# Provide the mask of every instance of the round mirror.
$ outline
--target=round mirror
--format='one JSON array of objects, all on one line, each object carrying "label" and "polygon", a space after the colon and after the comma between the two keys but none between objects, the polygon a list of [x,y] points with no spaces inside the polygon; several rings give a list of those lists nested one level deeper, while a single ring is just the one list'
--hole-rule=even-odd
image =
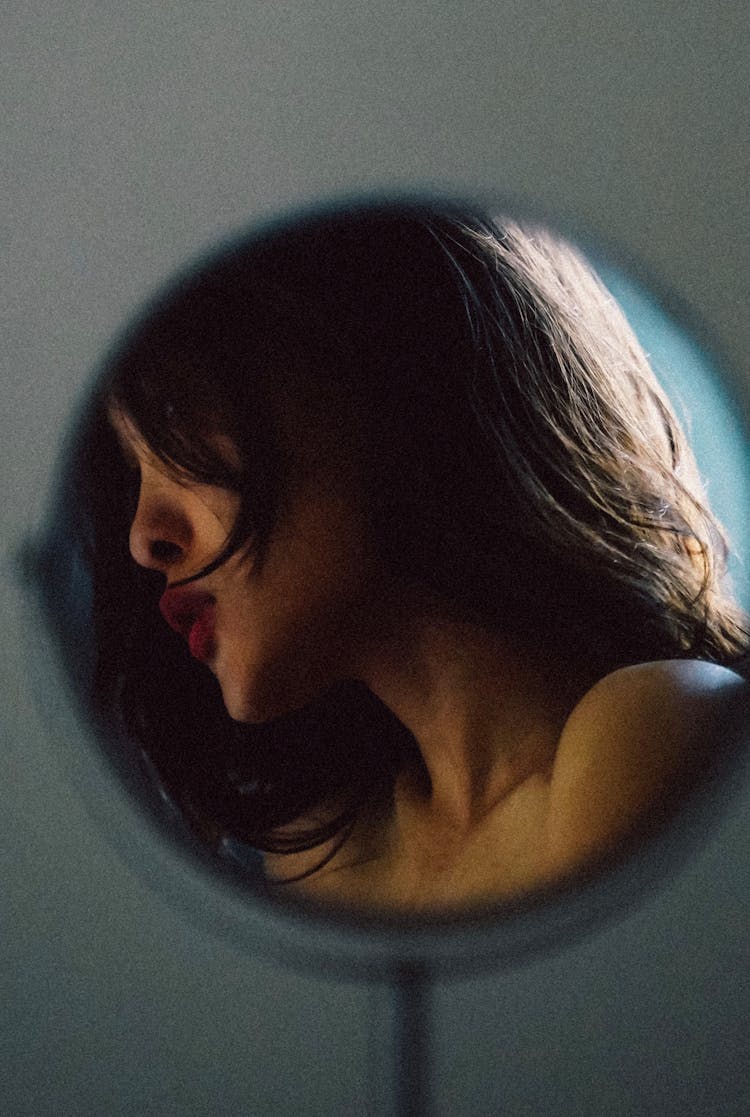
[{"label": "round mirror", "polygon": [[[367,976],[407,964],[451,972],[510,962],[622,912],[677,867],[701,838],[741,768],[748,700],[742,675],[750,637],[738,565],[729,583],[723,520],[737,540],[748,487],[744,439],[698,351],[624,275],[527,216],[494,216],[498,208],[436,197],[366,199],[295,214],[241,235],[184,271],[155,297],[112,347],[67,439],[46,525],[24,553],[26,575],[41,605],[28,656],[30,674],[67,685],[71,776],[127,860],[211,928],[284,958]],[[719,493],[720,471],[695,460],[687,417],[677,413],[698,382],[719,415],[722,463],[735,455],[735,488]],[[674,345],[698,367],[698,380],[677,384]]]}]

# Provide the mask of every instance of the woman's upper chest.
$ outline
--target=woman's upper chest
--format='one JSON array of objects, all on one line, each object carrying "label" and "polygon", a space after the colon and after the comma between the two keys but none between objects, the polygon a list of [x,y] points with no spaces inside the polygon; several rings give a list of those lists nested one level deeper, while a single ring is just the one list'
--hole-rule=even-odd
[{"label": "woman's upper chest", "polygon": [[[586,694],[567,721],[551,768],[533,774],[468,830],[457,830],[434,814],[431,819],[395,798],[387,811],[363,820],[350,839],[322,870],[294,886],[304,893],[339,904],[409,910],[468,906],[475,902],[506,899],[563,878],[601,860],[655,812],[660,816],[692,786],[715,748],[725,746],[746,729],[750,715],[750,689],[745,681],[727,669],[696,661],[671,661],[627,667],[603,679]],[[286,877],[317,864],[326,851],[316,849],[283,866]]]},{"label": "woman's upper chest", "polygon": [[[406,910],[459,906],[518,894],[544,881],[551,870],[552,852],[549,846],[549,781],[542,776],[530,780],[468,832],[460,832],[446,823],[432,822],[428,825],[394,804],[388,812],[362,822],[339,852],[320,871],[292,886],[300,893],[339,904]],[[292,864],[283,867],[291,876]],[[321,853],[316,851],[315,860],[321,860]]]}]

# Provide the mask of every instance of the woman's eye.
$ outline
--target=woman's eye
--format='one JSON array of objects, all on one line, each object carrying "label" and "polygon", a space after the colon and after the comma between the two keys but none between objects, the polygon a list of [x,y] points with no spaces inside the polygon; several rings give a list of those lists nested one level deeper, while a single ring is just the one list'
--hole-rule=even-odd
[{"label": "woman's eye", "polygon": [[140,467],[138,461],[130,460],[123,456],[121,463],[120,484],[124,502],[128,516],[132,516],[137,508],[140,492],[141,479],[140,474]]},{"label": "woman's eye", "polygon": [[129,470],[125,480],[125,499],[129,515],[133,515],[138,507],[141,492],[140,477],[137,470]]},{"label": "woman's eye", "polygon": [[129,475],[138,473],[140,469],[140,462],[136,456],[123,449],[121,449],[119,456],[122,467]]}]

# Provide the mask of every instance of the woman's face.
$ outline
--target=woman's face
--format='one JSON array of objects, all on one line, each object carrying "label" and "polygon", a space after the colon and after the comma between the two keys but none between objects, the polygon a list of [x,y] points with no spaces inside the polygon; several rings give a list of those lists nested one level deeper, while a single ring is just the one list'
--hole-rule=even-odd
[{"label": "woman's face", "polygon": [[[155,456],[123,412],[110,408],[110,419],[127,462],[140,473],[139,499],[129,532],[130,554],[139,565],[165,574],[165,592],[159,605],[166,620],[187,638],[186,651],[205,663],[218,680],[229,716],[241,722],[262,722],[299,708],[337,682],[358,677],[358,664],[376,597],[376,582],[362,517],[355,508],[345,476],[332,469],[296,486],[288,511],[276,526],[260,569],[240,551],[204,578],[171,591],[168,587],[200,571],[220,553],[230,533],[241,501],[237,492],[178,478]],[[237,452],[228,440],[217,439],[217,447],[230,457]]]}]

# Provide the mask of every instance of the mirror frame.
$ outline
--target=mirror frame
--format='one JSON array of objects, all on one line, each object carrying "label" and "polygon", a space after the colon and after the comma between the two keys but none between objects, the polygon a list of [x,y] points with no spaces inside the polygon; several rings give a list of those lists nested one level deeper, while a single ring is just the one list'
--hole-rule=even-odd
[{"label": "mirror frame", "polygon": [[[336,908],[250,883],[246,874],[202,848],[142,776],[128,770],[126,743],[107,741],[87,717],[65,659],[69,634],[39,593],[40,563],[47,561],[59,523],[49,516],[38,551],[19,554],[25,600],[31,604],[33,623],[16,618],[14,636],[23,647],[28,674],[49,732],[63,742],[63,767],[102,834],[137,876],[183,915],[236,946],[271,957],[285,965],[363,981],[386,979],[406,966],[419,967],[433,977],[473,974],[522,963],[541,953],[559,949],[646,904],[712,837],[723,813],[746,785],[750,771],[750,752],[745,741],[722,753],[709,776],[680,804],[674,817],[655,825],[650,833],[637,832],[613,854],[561,881],[514,899],[454,913],[377,914]],[[673,309],[675,300],[662,298],[658,285],[641,280],[642,270],[625,261],[622,253],[592,247],[592,242],[550,220],[595,260],[605,260],[665,306]],[[492,208],[529,216],[527,207],[495,199]],[[64,464],[76,425],[72,420],[59,462]],[[63,700],[54,704],[54,726],[48,697],[50,684]],[[667,312],[678,327],[687,315]],[[705,329],[697,329],[697,340],[704,349]],[[725,384],[730,398],[736,398],[730,382]],[[537,212],[533,220],[546,222]]]}]

